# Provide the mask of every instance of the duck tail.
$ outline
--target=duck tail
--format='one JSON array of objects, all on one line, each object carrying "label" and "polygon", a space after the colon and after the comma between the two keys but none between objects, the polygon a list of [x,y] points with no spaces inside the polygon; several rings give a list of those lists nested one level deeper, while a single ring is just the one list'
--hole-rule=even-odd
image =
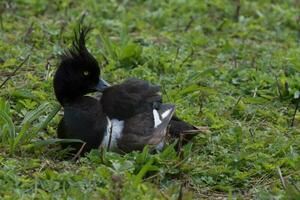
[{"label": "duck tail", "polygon": [[169,126],[169,134],[171,138],[180,138],[181,142],[182,145],[186,144],[191,140],[197,135],[200,133],[207,132],[209,132],[209,128],[207,127],[198,127],[190,124],[182,120],[176,116],[174,115],[171,120]]}]

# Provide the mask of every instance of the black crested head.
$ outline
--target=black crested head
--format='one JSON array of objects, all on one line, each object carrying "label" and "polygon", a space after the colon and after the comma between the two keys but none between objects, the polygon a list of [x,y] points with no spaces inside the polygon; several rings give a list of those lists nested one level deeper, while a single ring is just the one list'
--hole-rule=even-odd
[{"label": "black crested head", "polygon": [[61,61],[57,70],[53,81],[55,94],[57,99],[62,105],[88,93],[95,91],[96,86],[99,82],[100,70],[99,65],[97,61],[89,52],[86,47],[85,43],[87,35],[90,32],[91,28],[86,26],[79,25],[79,29],[75,31],[73,43],[72,47],[63,54]]}]

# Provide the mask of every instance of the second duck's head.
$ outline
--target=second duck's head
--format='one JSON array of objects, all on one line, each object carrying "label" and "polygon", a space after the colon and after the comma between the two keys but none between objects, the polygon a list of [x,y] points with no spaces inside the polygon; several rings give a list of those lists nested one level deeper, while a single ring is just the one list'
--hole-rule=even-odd
[{"label": "second duck's head", "polygon": [[79,27],[78,31],[75,31],[75,35],[72,47],[67,51],[63,54],[61,61],[54,77],[54,89],[57,100],[63,105],[79,97],[91,92],[98,91],[103,91],[109,85],[103,80],[99,78],[101,73],[99,65],[96,59],[90,54],[85,45],[86,36],[92,28],[86,27]]}]

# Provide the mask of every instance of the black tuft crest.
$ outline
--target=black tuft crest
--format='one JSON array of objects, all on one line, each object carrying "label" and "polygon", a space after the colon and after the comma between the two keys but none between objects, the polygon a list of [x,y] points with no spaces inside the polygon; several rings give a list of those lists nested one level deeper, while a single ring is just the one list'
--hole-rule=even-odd
[{"label": "black tuft crest", "polygon": [[74,37],[72,43],[72,47],[66,50],[65,51],[61,57],[62,61],[69,59],[76,59],[83,58],[86,56],[92,56],[86,47],[86,43],[87,37],[89,33],[93,28],[91,26],[87,26],[80,23],[76,29],[74,31]]},{"label": "black tuft crest", "polygon": [[72,43],[72,47],[69,49],[62,55],[60,64],[56,72],[54,79],[54,86],[55,94],[57,99],[62,105],[88,93],[93,91],[92,89],[97,85],[99,81],[100,71],[99,65],[96,59],[90,53],[86,47],[86,41],[88,33],[93,29],[88,26],[83,25],[80,23],[78,27],[74,32],[74,38]]},{"label": "black tuft crest", "polygon": [[85,55],[90,53],[88,51],[85,43],[88,33],[93,29],[89,26],[85,26],[80,24],[78,28],[78,30],[74,30],[74,39],[72,43],[72,48],[69,49],[68,52],[65,52],[64,56],[69,57],[67,56],[71,56],[74,58],[87,56]]}]

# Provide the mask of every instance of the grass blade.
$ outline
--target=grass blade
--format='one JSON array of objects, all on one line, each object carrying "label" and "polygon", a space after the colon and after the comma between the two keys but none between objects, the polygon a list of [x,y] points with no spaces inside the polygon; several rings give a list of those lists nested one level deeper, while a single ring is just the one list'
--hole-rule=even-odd
[{"label": "grass blade", "polygon": [[49,103],[44,103],[42,104],[36,109],[27,113],[23,120],[21,124],[22,125],[26,123],[30,123],[35,120],[38,119],[38,118],[41,114],[47,110]]},{"label": "grass blade", "polygon": [[71,142],[85,143],[82,140],[78,139],[63,139],[55,138],[51,138],[49,139],[36,141],[29,145],[31,146],[29,147],[36,148],[49,145],[59,143],[73,143]]},{"label": "grass blade", "polygon": [[56,115],[60,110],[61,109],[61,105],[57,104],[55,104],[54,107],[51,112],[47,117],[45,121],[34,131],[35,134],[34,135],[38,133],[41,130],[45,128],[48,124]]},{"label": "grass blade", "polygon": [[9,134],[10,138],[15,138],[16,134],[15,129],[15,127],[11,118],[5,111],[1,110],[0,111],[0,119],[2,119],[5,123],[6,124],[8,125]]}]

